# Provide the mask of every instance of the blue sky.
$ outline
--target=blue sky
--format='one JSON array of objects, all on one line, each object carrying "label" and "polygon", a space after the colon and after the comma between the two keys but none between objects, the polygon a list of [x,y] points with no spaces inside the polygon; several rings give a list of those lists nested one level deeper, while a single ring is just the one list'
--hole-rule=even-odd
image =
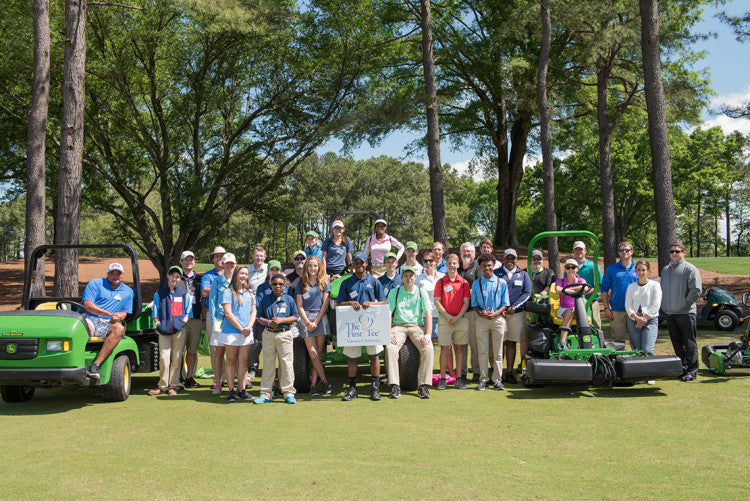
[{"label": "blue sky", "polygon": [[[697,42],[694,48],[706,51],[705,59],[697,64],[695,69],[707,68],[711,76],[712,86],[717,95],[712,99],[711,107],[717,110],[722,103],[738,103],[745,100],[750,100],[750,42],[743,44],[737,42],[731,29],[719,21],[716,16],[719,12],[724,11],[731,15],[740,15],[750,9],[750,0],[734,0],[721,7],[706,7],[703,15],[704,21],[697,25],[695,31],[701,33],[713,32],[718,36],[709,40]],[[386,155],[398,158],[426,163],[427,155],[426,151],[420,151],[410,156],[405,155],[405,147],[418,136],[407,133],[394,133],[381,141],[380,145],[373,147],[365,142],[351,153],[355,159],[365,159],[381,155]],[[726,134],[736,129],[746,134],[750,132],[750,120],[746,119],[739,120],[731,119],[725,116],[714,116],[707,112],[703,115],[706,122],[703,127],[720,125]],[[462,172],[473,156],[472,150],[453,151],[443,143],[441,150],[441,162],[453,164]],[[332,151],[339,152],[341,143],[333,139],[318,150],[320,152]]]}]

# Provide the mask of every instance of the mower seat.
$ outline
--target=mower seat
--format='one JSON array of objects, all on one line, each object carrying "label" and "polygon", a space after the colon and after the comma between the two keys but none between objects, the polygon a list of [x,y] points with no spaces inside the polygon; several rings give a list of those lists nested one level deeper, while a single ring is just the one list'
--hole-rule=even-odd
[{"label": "mower seat", "polygon": [[49,301],[45,302],[40,303],[34,307],[34,310],[53,310],[57,309],[57,302]]},{"label": "mower seat", "polygon": [[[560,294],[551,287],[549,297],[550,313],[550,317],[555,325],[563,325],[563,319],[557,316],[557,312],[560,306]],[[576,322],[575,315],[572,321],[571,326],[575,326]],[[588,315],[589,321],[590,325],[592,321],[590,315]]]},{"label": "mower seat", "polygon": [[95,336],[93,336],[89,338],[88,343],[103,343],[105,339],[106,338]]}]

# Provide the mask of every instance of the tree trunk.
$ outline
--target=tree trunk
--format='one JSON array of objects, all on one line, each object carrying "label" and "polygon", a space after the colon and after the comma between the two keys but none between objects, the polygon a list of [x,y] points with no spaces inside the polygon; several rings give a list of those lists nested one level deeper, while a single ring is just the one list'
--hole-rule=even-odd
[{"label": "tree trunk", "polygon": [[27,149],[27,166],[25,240],[25,269],[32,265],[36,266],[32,280],[31,290],[34,297],[45,297],[45,272],[44,259],[40,259],[38,263],[30,263],[31,252],[37,247],[45,243],[45,167],[46,133],[49,99],[50,71],[50,33],[49,0],[34,0],[34,42],[32,99],[28,114]]},{"label": "tree trunk", "polygon": [[510,132],[511,147],[509,156],[507,152],[507,140],[504,145],[502,142],[496,144],[497,151],[498,175],[497,195],[498,199],[498,215],[495,234],[494,245],[499,248],[519,245],[516,234],[516,206],[523,173],[523,161],[526,151],[526,144],[531,124],[531,110],[519,110],[519,115],[512,124]]},{"label": "tree trunk", "polygon": [[429,164],[430,188],[434,240],[447,245],[447,238],[444,196],[440,155],[440,143],[438,113],[438,99],[436,90],[435,67],[433,53],[431,18],[431,5],[430,0],[421,0],[422,59],[424,75],[427,123],[428,156]]},{"label": "tree trunk", "polygon": [[[547,231],[557,231],[557,226],[554,196],[554,168],[552,154],[550,126],[551,118],[551,111],[547,94],[547,78],[551,39],[551,19],[549,5],[549,0],[540,0],[540,11],[543,31],[539,65],[538,69],[537,92],[538,107],[540,111],[541,145],[543,164],[544,199],[546,228]],[[558,276],[560,275],[558,241],[556,237],[550,237],[548,241],[548,258],[549,268]],[[533,248],[527,251],[532,252]]]},{"label": "tree trunk", "polygon": [[[701,257],[701,201],[697,204],[696,227],[696,257]],[[657,219],[658,221],[658,216]]]},{"label": "tree trunk", "polygon": [[[86,29],[87,0],[65,0],[66,35],[64,56],[63,101],[60,166],[58,181],[58,210],[56,220],[55,237],[58,244],[78,244],[80,229],[80,205],[83,141],[85,63],[86,49]],[[78,253],[74,250],[66,250],[56,253],[55,280],[54,295],[58,297],[78,297]]]},{"label": "tree trunk", "polygon": [[652,181],[654,188],[654,199],[656,219],[659,271],[669,263],[669,246],[675,239],[675,215],[670,157],[669,152],[665,99],[661,71],[658,9],[657,0],[639,0],[642,28],[642,55],[643,59],[645,92],[648,115],[649,137],[652,160]]},{"label": "tree trunk", "polygon": [[602,225],[604,264],[605,268],[615,263],[617,256],[616,247],[614,199],[614,188],[611,158],[611,135],[612,131],[607,111],[607,96],[609,76],[611,65],[597,68],[597,114],[599,142],[600,177],[602,196]]},{"label": "tree trunk", "polygon": [[730,197],[728,193],[726,200],[725,207],[726,234],[726,256],[731,258],[731,231],[730,208]]}]

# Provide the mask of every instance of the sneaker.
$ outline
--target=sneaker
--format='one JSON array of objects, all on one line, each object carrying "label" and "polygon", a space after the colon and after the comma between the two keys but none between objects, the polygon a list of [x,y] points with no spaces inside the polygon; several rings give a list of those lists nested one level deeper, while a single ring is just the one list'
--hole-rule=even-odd
[{"label": "sneaker", "polygon": [[311,396],[320,396],[320,394],[314,385],[312,385],[310,386],[310,390],[309,392]]},{"label": "sneaker", "polygon": [[370,399],[374,401],[378,401],[381,400],[381,394],[380,396],[379,386],[371,385],[370,392]]},{"label": "sneaker", "polygon": [[557,344],[557,350],[559,351],[563,351],[568,349],[568,346],[566,342],[565,342],[562,341]]},{"label": "sneaker", "polygon": [[395,385],[391,385],[391,390],[388,398],[395,399],[399,398],[401,394],[401,390],[399,385],[393,384]]},{"label": "sneaker", "polygon": [[651,385],[655,385],[656,381],[654,380],[649,380],[645,382],[647,383],[645,384]]},{"label": "sneaker", "polygon": [[285,402],[288,404],[295,404],[297,403],[296,398],[292,395],[290,395],[285,398]]},{"label": "sneaker", "polygon": [[245,384],[246,382],[246,388],[252,388],[253,386],[252,378],[249,373],[248,374],[246,377]]},{"label": "sneaker", "polygon": [[508,371],[505,375],[505,382],[511,384],[517,384],[517,380],[512,371]]},{"label": "sneaker", "polygon": [[256,377],[256,373],[254,370],[250,370],[247,375],[247,379],[250,380],[255,378]]},{"label": "sneaker", "polygon": [[437,386],[437,390],[445,390],[447,389],[447,385],[446,380],[445,378],[440,378],[440,379]]},{"label": "sneaker", "polygon": [[482,391],[487,389],[488,387],[488,382],[486,381],[481,381],[477,384],[476,389],[477,390]]},{"label": "sneaker", "polygon": [[325,380],[322,384],[323,394],[326,395],[330,395],[332,392],[332,388],[331,384],[326,381]]},{"label": "sneaker", "polygon": [[464,390],[468,388],[461,378],[457,378],[455,384],[455,388],[457,389]]},{"label": "sneaker", "polygon": [[101,379],[100,371],[100,367],[98,364],[92,363],[88,368],[86,372],[88,377],[99,380]]},{"label": "sneaker", "polygon": [[523,369],[522,364],[520,364],[515,368],[514,372],[515,374],[519,374],[519,375],[523,373]]},{"label": "sneaker", "polygon": [[352,386],[351,385],[342,398],[343,401],[350,401],[356,398],[357,398],[357,392],[356,387]]},{"label": "sneaker", "polygon": [[235,402],[236,398],[235,392],[234,390],[230,390],[227,396],[227,403],[228,401],[230,403]]},{"label": "sneaker", "polygon": [[215,384],[213,388],[212,393],[214,395],[220,395],[222,391],[221,386],[220,384]]},{"label": "sneaker", "polygon": [[471,381],[477,383],[481,382],[480,381],[480,375],[478,374],[473,374]]},{"label": "sneaker", "polygon": [[261,404],[270,403],[273,401],[260,396],[254,400],[254,404]]},{"label": "sneaker", "polygon": [[197,382],[196,382],[194,378],[188,378],[185,382],[184,384],[185,388],[197,388],[202,386]]},{"label": "sneaker", "polygon": [[504,390],[504,386],[502,382],[498,380],[493,384],[493,389],[496,390]]},{"label": "sneaker", "polygon": [[243,389],[238,392],[237,397],[244,400],[252,400],[252,396],[245,390],[247,389]]},{"label": "sneaker", "polygon": [[418,389],[418,396],[423,399],[429,399],[431,395],[427,386],[428,385],[420,385]]},{"label": "sneaker", "polygon": [[682,376],[681,381],[686,382],[692,381],[696,379],[696,373],[692,372],[688,372]]}]

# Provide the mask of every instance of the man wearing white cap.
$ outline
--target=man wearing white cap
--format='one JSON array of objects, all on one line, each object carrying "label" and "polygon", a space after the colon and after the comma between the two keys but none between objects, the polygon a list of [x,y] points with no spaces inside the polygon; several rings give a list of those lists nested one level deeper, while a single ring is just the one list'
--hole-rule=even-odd
[{"label": "man wearing white cap", "polygon": [[207,324],[210,322],[212,326],[212,333],[209,339],[210,346],[214,348],[212,351],[212,365],[214,372],[214,388],[213,393],[218,395],[221,391],[221,381],[224,376],[224,346],[221,342],[221,328],[224,318],[224,312],[221,302],[224,289],[229,287],[237,261],[234,254],[226,252],[222,255],[221,263],[223,267],[223,273],[215,279],[211,285],[208,298],[208,317]]},{"label": "man wearing white cap", "polygon": [[[578,265],[578,270],[577,275],[585,280],[589,285],[594,286],[594,268],[597,270],[599,283],[601,283],[602,277],[602,272],[598,265],[595,267],[592,261],[586,259],[586,253],[587,251],[585,243],[581,241],[575,241],[573,248],[573,255]],[[592,320],[594,325],[597,329],[601,329],[602,325],[599,301],[599,295],[598,291],[591,305],[592,313]],[[588,301],[590,294],[584,297]]]},{"label": "man wearing white cap", "polygon": [[215,335],[213,322],[209,312],[209,303],[208,299],[211,286],[216,279],[223,274],[223,269],[222,259],[226,251],[223,247],[217,245],[209,256],[209,258],[214,264],[215,268],[202,274],[200,285],[201,294],[204,299],[203,306],[203,314],[206,321],[205,329],[210,348],[210,356],[213,372],[214,368],[215,345],[210,342]]},{"label": "man wearing white cap", "polygon": [[180,257],[180,264],[183,271],[180,287],[185,290],[192,306],[192,314],[184,328],[185,338],[185,346],[186,350],[185,359],[187,367],[186,379],[184,383],[185,387],[189,388],[194,387],[200,387],[200,384],[196,382],[194,378],[197,362],[197,349],[200,339],[202,327],[202,301],[196,300],[200,295],[200,288],[201,276],[195,272],[194,268],[195,262],[195,257],[192,251],[187,250],[182,253]]},{"label": "man wearing white cap", "polygon": [[89,377],[100,379],[99,369],[101,364],[111,353],[122,337],[125,329],[122,323],[128,314],[133,313],[133,290],[121,281],[124,270],[120,263],[114,262],[108,266],[106,278],[94,279],[87,284],[82,297],[83,305],[86,309],[86,320],[92,337],[104,337],[105,340],[99,353],[87,371]]}]

